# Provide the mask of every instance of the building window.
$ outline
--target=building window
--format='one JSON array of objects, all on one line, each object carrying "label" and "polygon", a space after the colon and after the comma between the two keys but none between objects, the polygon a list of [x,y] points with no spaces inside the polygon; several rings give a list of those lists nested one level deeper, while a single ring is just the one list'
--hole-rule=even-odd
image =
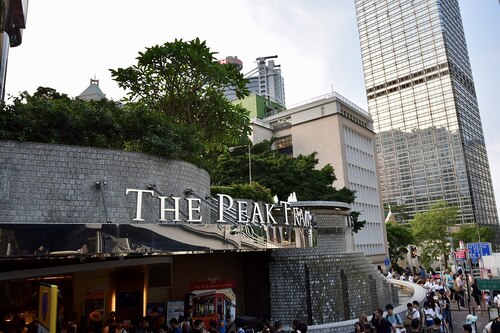
[{"label": "building window", "polygon": [[289,155],[293,155],[293,146],[292,137],[293,136],[290,135],[278,138],[277,138],[274,144],[275,144],[276,150],[282,153]]}]

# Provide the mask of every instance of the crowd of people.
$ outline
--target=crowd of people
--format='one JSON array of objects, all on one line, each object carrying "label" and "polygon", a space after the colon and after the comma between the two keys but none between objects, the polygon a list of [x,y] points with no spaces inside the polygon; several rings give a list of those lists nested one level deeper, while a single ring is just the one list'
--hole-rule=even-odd
[{"label": "crowd of people", "polygon": [[[435,332],[450,332],[452,323],[451,318],[451,304],[455,303],[458,310],[465,309],[465,301],[470,300],[470,306],[475,307],[479,311],[483,310],[482,305],[489,306],[493,305],[500,306],[500,294],[495,293],[493,300],[489,292],[479,290],[477,280],[470,274],[465,274],[462,268],[458,266],[456,274],[448,269],[441,274],[427,273],[420,265],[414,274],[408,267],[399,275],[391,269],[385,274],[379,265],[378,270],[388,279],[398,279],[415,283],[421,285],[426,291],[426,299],[421,308],[419,302],[407,303],[407,312],[402,324],[393,320],[384,324],[386,327],[379,331],[371,322],[364,331],[355,326],[355,332],[389,332],[393,333],[400,332],[422,332],[426,333]],[[468,314],[464,323],[456,323],[454,332],[476,333],[476,322],[478,317],[473,314]],[[500,333],[500,318],[495,318],[489,322],[484,329],[482,333]],[[392,311],[392,305],[386,306],[387,314],[384,320],[388,322]],[[366,320],[360,318],[359,323]],[[377,316],[375,311],[373,318]]]},{"label": "crowd of people", "polygon": [[[416,301],[407,304],[405,313],[395,314],[393,304],[387,304],[385,308],[386,314],[382,308],[375,309],[370,321],[365,314],[361,314],[354,326],[353,332],[374,333],[444,333],[452,331],[451,304],[455,302],[458,309],[465,307],[465,299],[472,297],[478,310],[482,310],[481,304],[491,305],[492,302],[500,306],[500,294],[496,295],[491,299],[489,293],[482,293],[477,286],[477,281],[469,274],[464,274],[460,267],[455,274],[448,270],[442,274],[427,274],[421,266],[414,273],[408,268],[398,275],[391,269],[385,274],[379,265],[378,270],[388,279],[400,279],[421,285],[426,291],[426,298],[421,304]],[[173,318],[166,322],[165,316],[159,312],[157,308],[153,308],[148,316],[125,320],[118,314],[112,312],[104,319],[99,311],[95,311],[78,319],[76,314],[65,317],[64,307],[60,307],[57,318],[57,333],[229,333],[229,328],[236,333],[284,333],[282,322],[277,321],[272,325],[268,320],[260,322],[251,331],[238,319],[234,322],[234,326],[228,327],[227,319],[222,316],[217,320],[211,320],[207,325],[201,320],[193,320],[193,308],[188,306],[179,318]],[[14,316],[8,320],[4,320],[4,325],[0,327],[0,333],[38,333],[38,321],[34,320],[28,324],[20,317]],[[475,325],[478,316],[469,313],[465,323],[455,323],[455,332],[459,332],[458,327],[467,333],[477,333]],[[488,323],[483,333],[500,333],[500,318],[496,318]],[[293,321],[291,330],[287,328],[286,332],[297,333],[307,333],[307,325],[299,321]]]}]

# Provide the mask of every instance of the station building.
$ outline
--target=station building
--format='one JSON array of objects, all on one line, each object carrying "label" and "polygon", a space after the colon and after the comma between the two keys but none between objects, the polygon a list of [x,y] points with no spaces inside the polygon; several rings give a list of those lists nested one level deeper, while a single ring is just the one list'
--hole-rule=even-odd
[{"label": "station building", "polygon": [[349,204],[337,202],[305,202],[262,204],[220,196],[213,197],[210,192],[210,176],[206,171],[188,163],[128,151],[25,142],[0,141],[0,295],[2,312],[23,312],[28,319],[37,307],[39,283],[57,284],[60,291],[58,300],[68,312],[85,319],[91,312],[98,311],[104,316],[111,311],[117,311],[122,317],[132,321],[146,314],[155,306],[170,315],[177,316],[176,309],[191,302],[197,315],[204,317],[221,313],[229,319],[242,315],[282,321],[289,325],[295,318],[312,325],[355,318],[360,311],[367,312],[394,300],[395,294],[381,275],[362,253],[353,250]]}]

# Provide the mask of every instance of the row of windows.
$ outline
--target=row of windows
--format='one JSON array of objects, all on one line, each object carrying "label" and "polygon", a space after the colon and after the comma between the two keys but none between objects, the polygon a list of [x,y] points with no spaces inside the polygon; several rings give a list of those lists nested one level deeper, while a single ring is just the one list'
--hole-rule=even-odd
[{"label": "row of windows", "polygon": [[362,120],[351,113],[342,108],[341,109],[340,113],[345,117],[366,128],[368,128],[367,126],[367,122]]},{"label": "row of windows", "polygon": [[[362,183],[376,191],[377,186],[378,186],[376,174],[374,170],[367,169],[351,163],[347,163],[347,172],[349,181],[355,183]],[[373,166],[375,166],[373,159],[372,161]]]},{"label": "row of windows", "polygon": [[376,188],[362,184],[360,184],[353,182],[349,182],[349,186],[348,184],[349,189],[357,191],[356,192],[356,200],[357,202],[368,203],[378,204],[380,202],[379,197],[379,193]]},{"label": "row of windows", "polygon": [[277,150],[292,146],[293,144],[291,135],[289,135],[287,136],[281,137],[276,139],[274,143],[275,146]]},{"label": "row of windows", "polygon": [[347,144],[345,145],[346,151],[346,162],[354,164],[365,168],[368,170],[375,170],[376,168],[373,152],[368,153],[356,147]]},{"label": "row of windows", "polygon": [[357,132],[346,126],[343,127],[344,137],[344,141],[346,145],[350,145],[354,147],[368,153],[373,153],[373,139],[367,137]]},{"label": "row of windows", "polygon": [[404,89],[417,85],[421,84],[425,82],[433,80],[449,74],[448,70],[443,70],[443,71],[430,74],[423,77],[417,78],[405,83],[396,85],[379,92],[370,94],[367,95],[368,100],[372,99],[398,91]]},{"label": "row of windows", "polygon": [[276,130],[289,127],[292,125],[291,122],[291,117],[284,117],[286,118],[281,118],[277,120],[270,123],[270,126],[274,129],[272,130]]},{"label": "row of windows", "polygon": [[435,66],[428,68],[423,69],[417,72],[411,73],[405,76],[398,78],[377,86],[367,89],[367,95],[380,89],[385,90],[391,86],[400,84],[406,81],[410,81],[414,79],[422,76],[426,76],[430,73],[434,72],[439,71],[448,67],[448,63],[442,63]]}]

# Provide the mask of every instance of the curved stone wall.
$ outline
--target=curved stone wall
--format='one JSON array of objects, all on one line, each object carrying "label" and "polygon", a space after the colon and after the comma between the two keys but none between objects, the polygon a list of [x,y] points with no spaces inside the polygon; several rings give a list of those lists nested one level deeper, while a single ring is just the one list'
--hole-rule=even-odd
[{"label": "curved stone wall", "polygon": [[319,202],[304,203],[314,215],[318,234],[318,245],[312,248],[292,249],[278,249],[272,252],[270,259],[270,283],[271,317],[286,322],[291,322],[295,319],[302,321],[310,325],[316,325],[343,321],[358,317],[360,313],[370,314],[374,309],[379,307],[383,308],[387,303],[398,303],[398,292],[388,284],[385,279],[361,252],[353,252],[349,241],[352,237],[351,230],[348,226],[348,205],[341,203],[317,201]]},{"label": "curved stone wall", "polygon": [[284,322],[290,322],[296,319],[314,325],[342,321],[356,318],[361,313],[371,314],[375,308],[379,307],[383,308],[388,303],[398,304],[398,294],[396,290],[386,283],[384,278],[361,252],[318,255],[317,251],[310,251],[310,249],[279,249],[272,253],[270,265],[271,299],[272,318],[279,318]]},{"label": "curved stone wall", "polygon": [[[125,196],[126,188],[147,190],[150,184],[155,184],[158,190],[165,195],[184,197],[184,191],[189,188],[202,197],[210,193],[210,176],[206,171],[186,162],[166,159],[135,152],[87,147],[8,141],[0,141],[0,223],[107,223],[131,223],[136,213],[137,194],[133,193]],[[146,222],[157,222],[159,215],[159,200],[145,194],[143,202],[142,217]],[[100,180],[106,183],[104,191],[95,184]],[[202,216],[210,217],[209,209],[205,206]],[[184,202],[181,206],[181,211],[185,211]],[[104,204],[107,208],[107,219]]]}]

